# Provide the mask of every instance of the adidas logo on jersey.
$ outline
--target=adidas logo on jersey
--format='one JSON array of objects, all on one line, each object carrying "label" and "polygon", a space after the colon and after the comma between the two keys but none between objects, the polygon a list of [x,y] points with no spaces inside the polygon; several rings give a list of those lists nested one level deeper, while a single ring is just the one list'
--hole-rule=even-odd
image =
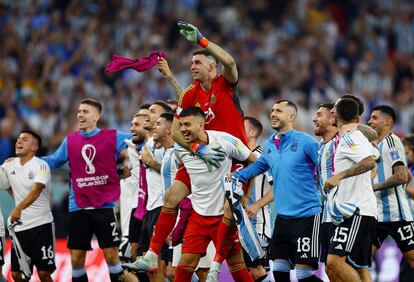
[{"label": "adidas logo on jersey", "polygon": [[113,242],[119,241],[120,240],[118,236],[115,236],[114,240],[113,238]]},{"label": "adidas logo on jersey", "polygon": [[338,250],[343,250],[343,248],[341,244],[338,245],[334,248]]},{"label": "adidas logo on jersey", "polygon": [[53,265],[53,261],[51,260],[49,260],[48,265]]},{"label": "adidas logo on jersey", "polygon": [[301,257],[302,258],[308,258],[305,252]]},{"label": "adidas logo on jersey", "polygon": [[408,244],[409,245],[413,245],[414,243],[414,241],[411,239]]}]

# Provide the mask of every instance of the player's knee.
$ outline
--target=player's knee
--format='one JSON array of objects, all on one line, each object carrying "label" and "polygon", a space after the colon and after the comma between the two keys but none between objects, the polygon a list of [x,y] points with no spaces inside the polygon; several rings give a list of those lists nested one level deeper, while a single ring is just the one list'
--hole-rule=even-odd
[{"label": "player's knee", "polygon": [[341,261],[340,257],[336,256],[333,256],[329,255],[327,259],[326,268],[328,275],[331,274],[335,273],[340,267],[342,261]]},{"label": "player's knee", "polygon": [[76,256],[72,256],[71,259],[72,268],[76,269],[83,268],[85,265],[85,259],[84,257]]},{"label": "player's knee", "polygon": [[414,269],[414,253],[410,256],[406,256],[406,260],[411,269]]},{"label": "player's knee", "polygon": [[170,281],[174,281],[175,278],[176,268],[171,266],[168,266],[166,270],[166,275]]},{"label": "player's knee", "polygon": [[197,260],[198,255],[194,254],[185,253],[183,254],[182,254],[180,258],[179,265],[184,266],[182,265],[189,266],[193,266],[194,268],[196,267],[198,263],[198,258]]},{"label": "player's knee", "polygon": [[224,214],[227,218],[228,217],[233,215],[231,210],[230,207],[230,206],[227,200],[226,200],[224,204],[224,210],[223,208]]},{"label": "player's knee", "polygon": [[250,273],[255,280],[263,276],[264,275],[266,275],[266,271],[263,267],[263,266],[260,265],[256,267],[250,267],[249,270]]},{"label": "player's knee", "polygon": [[14,281],[22,281],[22,273],[20,272],[12,272],[12,273],[11,275]]},{"label": "player's knee", "polygon": [[38,274],[39,278],[42,282],[45,281],[52,281],[51,277],[51,273],[48,271],[39,271]]},{"label": "player's knee", "polygon": [[104,250],[104,254],[105,260],[106,261],[108,265],[114,265],[120,263],[118,252],[116,247],[112,247],[114,248],[108,248]]},{"label": "player's knee", "polygon": [[174,194],[174,186],[171,187],[171,188],[166,191],[163,197],[164,205],[165,206],[171,208],[177,207],[180,201]]}]

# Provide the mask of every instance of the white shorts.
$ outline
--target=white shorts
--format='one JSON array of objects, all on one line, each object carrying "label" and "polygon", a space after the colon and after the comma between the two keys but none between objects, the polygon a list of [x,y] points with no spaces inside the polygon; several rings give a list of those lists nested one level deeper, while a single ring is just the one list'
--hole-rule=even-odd
[{"label": "white shorts", "polygon": [[[210,268],[212,262],[214,258],[216,251],[216,250],[212,240],[208,245],[206,255],[202,257],[201,258],[197,267],[197,269],[200,268]],[[179,244],[173,248],[173,258],[172,265],[173,267],[177,267],[179,261],[181,256],[181,252],[182,244]]]},{"label": "white shorts", "polygon": [[128,178],[120,180],[120,224],[122,235],[126,237],[129,233],[129,226],[132,208],[136,208],[138,200],[135,194],[138,195],[138,181],[134,181],[130,176]]}]

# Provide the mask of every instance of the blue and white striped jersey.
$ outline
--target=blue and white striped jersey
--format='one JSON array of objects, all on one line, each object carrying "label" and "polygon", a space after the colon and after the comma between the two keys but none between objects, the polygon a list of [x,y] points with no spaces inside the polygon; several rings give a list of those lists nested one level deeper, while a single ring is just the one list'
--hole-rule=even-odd
[{"label": "blue and white striped jersey", "polygon": [[[343,179],[338,184],[336,190],[328,200],[330,205],[329,210],[333,222],[337,224],[350,217],[356,212],[360,215],[373,217],[377,218],[377,206],[375,194],[372,187],[371,172],[367,172]],[[336,174],[346,170],[367,157],[372,156],[375,158],[378,153],[377,151],[363,134],[358,130],[345,132],[340,138],[338,146],[335,150],[334,163],[334,173]]]},{"label": "blue and white striped jersey", "polygon": [[[334,154],[336,146],[339,141],[339,134],[336,134],[332,139],[325,143],[324,143],[322,139],[319,143],[318,158],[319,163],[318,167],[319,187],[323,194],[323,188],[325,181],[334,175]],[[328,199],[330,194],[334,194],[337,188],[333,188],[327,192],[326,199],[324,196],[322,223],[329,222],[333,222],[328,211],[329,203]]]},{"label": "blue and white striped jersey", "polygon": [[[378,214],[378,222],[392,222],[404,220],[405,221],[413,221],[413,215],[410,206],[413,203],[407,199],[405,189],[406,185],[405,184],[375,192],[377,198]],[[407,166],[404,147],[399,137],[391,133],[382,140],[378,145],[381,156],[381,162],[377,164],[377,175],[374,180],[374,184],[383,182],[391,176],[393,175],[393,167],[399,164]]]},{"label": "blue and white striped jersey", "polygon": [[[270,239],[272,234],[271,219],[270,206],[266,205],[258,211],[258,212],[251,220],[254,227],[255,225],[256,230],[259,235],[264,236]],[[273,180],[272,176],[267,172],[255,177],[255,181],[253,185],[251,194],[250,196],[249,205],[259,200],[272,188]],[[259,158],[262,153],[262,148],[259,144],[253,151]]]},{"label": "blue and white striped jersey", "polygon": [[162,179],[162,183],[163,193],[171,186],[174,179],[177,171],[179,167],[179,164],[174,153],[174,147],[171,147],[166,149],[164,155],[161,166],[161,170],[160,171]]}]

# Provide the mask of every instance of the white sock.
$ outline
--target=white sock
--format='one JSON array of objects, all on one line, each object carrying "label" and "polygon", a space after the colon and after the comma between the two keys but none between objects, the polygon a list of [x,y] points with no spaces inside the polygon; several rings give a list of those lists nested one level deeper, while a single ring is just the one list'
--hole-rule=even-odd
[{"label": "white sock", "polygon": [[221,267],[221,263],[214,261],[213,261],[210,267],[211,270],[215,270],[220,271]]},{"label": "white sock", "polygon": [[154,252],[150,250],[148,250],[148,251],[145,255],[146,258],[151,260],[155,260],[155,262],[158,258],[158,255]]}]

